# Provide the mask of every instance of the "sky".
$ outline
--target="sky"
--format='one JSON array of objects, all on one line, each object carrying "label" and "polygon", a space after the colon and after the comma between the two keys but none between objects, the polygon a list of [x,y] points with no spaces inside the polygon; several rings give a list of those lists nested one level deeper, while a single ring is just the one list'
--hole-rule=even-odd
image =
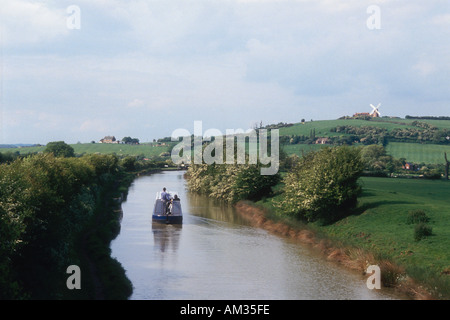
[{"label": "sky", "polygon": [[227,129],[250,129],[256,124],[334,119],[357,112],[371,112],[370,104],[379,105],[382,116],[428,115],[450,115],[450,2],[446,0],[253,0],[57,0],[50,1],[0,0],[0,144],[29,143],[45,143],[62,140],[69,143],[98,141],[106,135],[113,135],[118,139],[130,136],[144,142],[168,136],[176,129],[185,129],[193,133],[195,121],[202,121],[203,130],[214,128],[223,132]]}]

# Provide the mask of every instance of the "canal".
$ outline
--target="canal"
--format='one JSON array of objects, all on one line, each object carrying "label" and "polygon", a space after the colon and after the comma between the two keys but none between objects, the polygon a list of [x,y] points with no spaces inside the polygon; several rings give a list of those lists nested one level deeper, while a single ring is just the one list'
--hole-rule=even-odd
[{"label": "canal", "polygon": [[[120,233],[111,243],[112,254],[123,266],[134,287],[131,299],[147,300],[180,299],[274,300],[309,299],[395,299],[400,298],[388,289],[376,290],[369,290],[366,285],[366,277],[338,266],[307,247],[291,240],[273,235],[264,230],[252,227],[241,218],[232,207],[186,191],[186,183],[182,171],[168,171],[137,178],[130,188],[127,200],[122,204],[123,214]],[[184,216],[184,220],[182,226],[153,224],[151,217],[156,193],[164,187],[179,192]]]}]

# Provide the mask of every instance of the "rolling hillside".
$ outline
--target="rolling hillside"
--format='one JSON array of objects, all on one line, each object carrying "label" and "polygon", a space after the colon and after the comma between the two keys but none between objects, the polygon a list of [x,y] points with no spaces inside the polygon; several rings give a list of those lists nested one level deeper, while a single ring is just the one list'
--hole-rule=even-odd
[{"label": "rolling hillside", "polygon": [[[326,137],[349,136],[348,134],[341,132],[331,132],[332,129],[341,126],[366,127],[374,127],[383,128],[390,132],[395,129],[417,129],[417,127],[412,125],[413,121],[418,121],[427,123],[440,129],[450,130],[450,120],[426,120],[381,118],[379,119],[373,119],[369,121],[356,119],[341,119],[335,120],[313,121],[303,123],[297,123],[291,126],[280,128],[280,136],[286,135],[290,136],[295,135],[309,136],[313,130],[316,137]],[[387,153],[396,158],[405,158],[408,162],[420,163],[435,164],[444,162],[444,152],[450,153],[450,144],[444,145],[440,144],[422,143],[389,142],[386,147]],[[300,156],[303,152],[312,151],[324,146],[313,144],[287,144],[282,147],[287,154],[296,154]]]},{"label": "rolling hillside", "polygon": [[[280,127],[280,136],[293,136],[293,135],[309,137],[314,130],[315,137],[341,137],[350,135],[343,132],[332,132],[332,129],[341,126],[364,127],[374,127],[386,129],[388,133],[395,129],[417,129],[417,126],[413,126],[414,121],[424,122],[440,129],[450,130],[450,120],[424,120],[389,118],[376,118],[369,121],[360,119],[342,119],[332,120],[310,121],[302,123],[296,123],[290,126]],[[389,142],[386,147],[387,153],[396,158],[404,158],[409,162],[434,164],[443,163],[443,153],[446,152],[450,154],[450,144],[445,145],[439,144],[421,143]],[[81,144],[80,143],[71,145],[74,149],[76,154],[91,153],[114,153],[118,155],[130,155],[135,156],[142,155],[147,158],[158,156],[169,150],[169,146],[154,146],[150,144],[138,145],[87,143]],[[282,147],[287,154],[296,154],[300,156],[305,152],[323,147],[322,145],[310,144],[284,144]],[[18,152],[22,154],[38,152],[42,152],[46,146],[40,146],[38,147],[6,148],[0,148],[0,152]]]}]

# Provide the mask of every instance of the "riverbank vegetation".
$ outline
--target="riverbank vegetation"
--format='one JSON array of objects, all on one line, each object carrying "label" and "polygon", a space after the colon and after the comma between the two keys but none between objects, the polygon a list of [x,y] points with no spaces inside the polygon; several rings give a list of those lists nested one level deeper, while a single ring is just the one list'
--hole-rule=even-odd
[{"label": "riverbank vegetation", "polygon": [[[126,191],[134,176],[128,160],[112,155],[88,155],[81,157],[56,157],[53,152],[28,156],[20,156],[0,165],[0,299],[126,299],[131,293],[132,288],[120,263],[110,257],[109,243],[117,234],[120,228],[120,199],[126,195]],[[66,281],[69,276],[66,271],[69,265],[78,265],[81,270],[82,290],[69,290],[66,285]],[[155,169],[148,163],[135,161],[131,167],[135,170]]]},{"label": "riverbank vegetation", "polygon": [[[279,230],[278,233],[311,242],[312,235],[320,239],[314,245],[322,248],[328,258],[340,261],[364,273],[368,264],[377,264],[381,267],[383,286],[400,288],[413,298],[450,298],[450,257],[448,253],[450,234],[450,207],[449,202],[450,184],[437,173],[433,179],[407,179],[397,178],[396,170],[404,170],[402,160],[389,156],[382,145],[363,146],[323,146],[302,153],[301,157],[294,155],[282,156],[280,177],[265,185],[259,181],[258,175],[246,174],[243,166],[241,171],[247,178],[248,186],[252,186],[255,194],[259,196],[252,199],[233,193],[237,168],[222,166],[193,165],[188,172],[188,185],[192,191],[208,194],[217,198],[234,202],[245,199],[265,208],[264,215],[251,215],[256,225]],[[257,192],[258,186],[265,187],[271,185],[271,191]],[[425,175],[426,171],[414,174],[418,178]],[[237,204],[242,208],[242,201]]]},{"label": "riverbank vegetation", "polygon": [[310,222],[315,221],[319,221],[324,224],[333,222],[351,213],[356,205],[358,196],[361,192],[361,188],[357,182],[363,170],[363,163],[358,149],[353,149],[346,147],[338,147],[334,148],[325,148],[315,152],[311,152],[301,158],[287,174],[283,181],[283,196],[278,205],[285,214],[292,215],[298,219]]},{"label": "riverbank vegetation", "polygon": [[240,165],[236,164],[222,165],[194,164],[189,167],[186,176],[188,177],[187,181],[190,191],[208,195],[213,198],[230,202],[235,202],[245,199],[257,201],[261,199],[272,195],[272,187],[279,183],[280,177],[278,174],[272,175],[260,175],[261,164],[250,164]]},{"label": "riverbank vegetation", "polygon": [[[299,234],[300,239],[309,241],[313,233],[324,241],[316,245],[332,249],[324,251],[329,258],[333,260],[337,258],[353,268],[357,267],[363,273],[368,264],[380,264],[384,286],[400,288],[404,292],[415,298],[431,297],[441,299],[450,299],[450,258],[448,251],[450,244],[450,205],[448,195],[450,191],[450,184],[443,180],[404,179],[373,177],[361,177],[358,181],[363,190],[358,199],[358,204],[354,210],[349,211],[349,215],[332,223],[324,224],[317,221],[302,223],[286,214],[278,204],[284,198],[282,184],[276,185],[274,196],[257,202],[253,205],[265,208],[265,217],[274,223],[292,227],[297,232],[303,229],[306,233]],[[289,232],[281,228],[283,234],[289,236]],[[338,252],[340,256],[329,256]]]}]

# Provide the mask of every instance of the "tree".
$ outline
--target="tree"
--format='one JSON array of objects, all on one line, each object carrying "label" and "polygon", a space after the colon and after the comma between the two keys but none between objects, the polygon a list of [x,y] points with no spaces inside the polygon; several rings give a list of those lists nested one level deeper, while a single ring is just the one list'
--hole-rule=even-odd
[{"label": "tree", "polygon": [[392,157],[386,154],[385,148],[381,145],[368,145],[361,148],[361,158],[365,166],[365,170],[383,170],[393,161]]},{"label": "tree", "polygon": [[122,140],[123,143],[128,144],[139,144],[139,140],[138,138],[124,137]]},{"label": "tree", "polygon": [[323,223],[329,223],[348,215],[356,205],[358,196],[361,192],[361,188],[357,182],[363,170],[363,164],[360,154],[360,150],[344,146],[331,148],[324,148],[318,151],[311,152],[301,158],[298,164],[292,171],[288,173],[284,180],[284,196],[278,205],[283,209],[283,211],[305,221],[320,221]]},{"label": "tree", "polygon": [[235,202],[239,200],[250,200],[257,201],[272,194],[272,187],[276,185],[279,181],[279,174],[271,175],[261,175],[261,164],[256,165],[234,165],[235,173],[232,186],[233,194],[233,201]]},{"label": "tree", "polygon": [[444,154],[446,163],[445,166],[445,179],[448,180],[449,170],[449,165],[450,163],[447,158],[447,153],[445,152]]},{"label": "tree", "polygon": [[74,154],[74,149],[63,141],[56,141],[54,142],[50,142],[46,145],[46,149],[43,151],[46,153],[52,153],[57,157],[74,157],[75,153]]}]

